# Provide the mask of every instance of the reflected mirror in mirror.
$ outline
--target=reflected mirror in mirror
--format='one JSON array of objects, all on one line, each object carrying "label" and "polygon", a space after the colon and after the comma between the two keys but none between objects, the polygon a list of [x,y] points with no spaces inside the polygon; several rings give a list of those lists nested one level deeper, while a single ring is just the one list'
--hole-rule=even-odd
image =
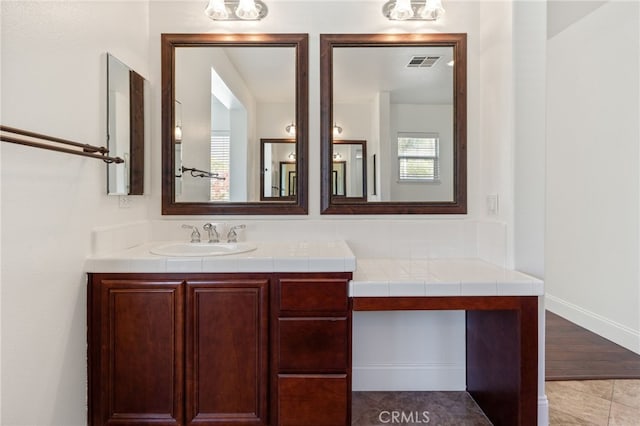
[{"label": "reflected mirror in mirror", "polygon": [[261,139],[261,200],[280,200],[295,199],[297,182],[296,169],[296,144],[294,139]]},{"label": "reflected mirror in mirror", "polygon": [[163,174],[163,214],[306,214],[306,165],[307,35],[285,34],[163,34]]},{"label": "reflected mirror in mirror", "polygon": [[119,157],[125,159],[124,163],[112,163],[107,166],[108,182],[108,195],[142,195],[144,191],[144,156],[145,134],[145,115],[149,109],[145,107],[148,82],[138,74],[111,54],[107,53],[107,147],[111,156]]},{"label": "reflected mirror in mirror", "polygon": [[[391,214],[466,213],[466,34],[338,34],[321,36],[321,72],[322,214],[352,213],[371,214]],[[340,141],[333,132],[334,123],[339,123],[343,130],[342,136],[366,139],[362,171],[364,193],[349,196],[349,183],[346,184],[346,196],[335,192],[335,167],[329,165],[335,162]],[[347,163],[345,176],[355,176]],[[367,166],[376,172],[366,176]]]},{"label": "reflected mirror in mirror", "polygon": [[367,197],[367,175],[366,160],[367,156],[366,141],[334,140],[333,143],[332,160],[333,164],[332,171],[332,196],[350,199],[360,201],[366,201]]}]

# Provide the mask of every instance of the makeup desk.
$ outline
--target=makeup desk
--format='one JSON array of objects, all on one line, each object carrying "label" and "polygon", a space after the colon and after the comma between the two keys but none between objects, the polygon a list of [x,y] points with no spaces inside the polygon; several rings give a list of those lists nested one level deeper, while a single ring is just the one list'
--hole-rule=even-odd
[{"label": "makeup desk", "polygon": [[466,310],[466,382],[467,390],[494,425],[537,425],[538,381],[538,297],[544,294],[544,282],[516,271],[504,269],[477,259],[434,260],[358,259],[356,272],[350,286],[353,311],[459,310]]}]

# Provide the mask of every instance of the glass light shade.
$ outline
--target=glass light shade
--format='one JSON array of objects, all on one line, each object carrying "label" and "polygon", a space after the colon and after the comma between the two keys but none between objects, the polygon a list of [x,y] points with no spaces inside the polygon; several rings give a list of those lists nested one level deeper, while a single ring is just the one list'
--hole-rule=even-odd
[{"label": "glass light shade", "polygon": [[295,124],[291,123],[292,124],[287,125],[285,129],[288,135],[293,136],[297,135],[296,134],[296,129]]},{"label": "glass light shade", "polygon": [[177,125],[179,126],[175,126],[175,140],[177,141],[181,141],[182,139],[182,131],[181,126]]},{"label": "glass light shade", "polygon": [[426,0],[424,6],[421,11],[420,15],[422,19],[436,20],[444,15],[445,11],[442,5],[442,0]]},{"label": "glass light shade", "polygon": [[392,9],[390,13],[389,18],[393,20],[406,20],[411,18],[415,15],[411,6],[411,0],[397,0],[395,5]]},{"label": "glass light shade", "polygon": [[342,133],[342,128],[336,124],[334,124],[333,131],[333,136],[336,137],[340,136]]},{"label": "glass light shade", "polygon": [[253,0],[240,0],[239,4],[235,12],[238,18],[245,20],[253,20],[257,19],[259,15],[259,11],[257,6]]},{"label": "glass light shade", "polygon": [[205,14],[211,19],[222,20],[229,18],[229,14],[225,5],[224,0],[210,0],[205,10]]}]

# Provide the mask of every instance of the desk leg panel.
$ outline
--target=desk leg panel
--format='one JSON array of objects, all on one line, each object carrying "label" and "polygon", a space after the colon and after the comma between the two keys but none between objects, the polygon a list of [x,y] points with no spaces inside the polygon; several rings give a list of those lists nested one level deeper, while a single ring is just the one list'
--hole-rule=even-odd
[{"label": "desk leg panel", "polygon": [[519,309],[513,310],[483,311],[467,311],[466,317],[467,361],[467,389],[494,425],[537,425],[537,311],[535,298],[523,297]]}]

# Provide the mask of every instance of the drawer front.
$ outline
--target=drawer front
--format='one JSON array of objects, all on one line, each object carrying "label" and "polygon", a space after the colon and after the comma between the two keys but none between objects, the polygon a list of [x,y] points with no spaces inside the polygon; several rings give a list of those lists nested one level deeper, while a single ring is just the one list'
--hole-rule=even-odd
[{"label": "drawer front", "polygon": [[348,368],[349,339],[348,335],[349,325],[347,318],[300,318],[292,319],[282,317],[279,321],[279,372],[345,372]]},{"label": "drawer front", "polygon": [[349,406],[350,402],[348,381],[346,375],[278,375],[278,408],[279,418],[278,425],[283,426],[343,426],[350,424],[350,411]]},{"label": "drawer front", "polygon": [[348,309],[348,280],[344,279],[282,279],[280,282],[280,297],[279,302],[281,314],[286,312],[295,313],[309,312],[312,313],[332,313],[346,312]]}]

